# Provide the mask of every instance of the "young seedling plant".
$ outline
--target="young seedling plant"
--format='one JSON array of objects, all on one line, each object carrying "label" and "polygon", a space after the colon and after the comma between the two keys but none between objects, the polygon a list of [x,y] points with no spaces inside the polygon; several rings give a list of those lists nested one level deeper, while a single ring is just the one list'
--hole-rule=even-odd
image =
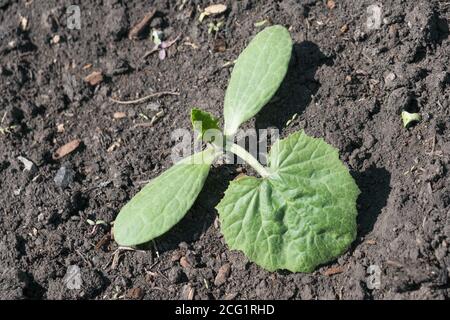
[{"label": "young seedling plant", "polygon": [[223,139],[213,140],[206,132],[219,129],[218,120],[208,113],[197,109],[192,110],[191,116],[195,129],[199,130],[207,146],[204,150],[182,160],[153,180],[123,207],[114,223],[114,237],[118,244],[124,246],[133,246],[145,243],[165,233],[181,220],[191,207],[202,189],[213,162],[225,152],[233,153],[247,162],[261,177],[245,176],[231,182],[223,198],[217,206],[222,233],[230,249],[240,250],[252,261],[270,271],[285,269],[294,272],[312,272],[317,266],[330,261],[343,253],[356,238],[356,201],[360,191],[345,165],[339,159],[338,150],[319,138],[313,138],[300,131],[274,143],[268,157],[268,165],[264,166],[242,147],[233,143],[233,138],[240,126],[255,115],[274,95],[286,74],[291,56],[292,44],[289,32],[283,26],[271,26],[258,33],[237,59],[225,96]]}]

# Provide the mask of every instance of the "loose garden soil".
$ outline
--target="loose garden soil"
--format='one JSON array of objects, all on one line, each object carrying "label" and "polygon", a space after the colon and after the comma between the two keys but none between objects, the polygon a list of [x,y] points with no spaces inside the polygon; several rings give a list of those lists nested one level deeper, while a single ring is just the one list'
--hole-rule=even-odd
[{"label": "loose garden soil", "polygon": [[[382,0],[382,26],[369,30],[367,8],[375,3],[371,0],[227,1],[225,14],[198,21],[200,12],[210,1],[154,1],[94,0],[78,1],[81,12],[81,30],[67,28],[69,1],[35,1],[0,0],[0,270],[0,299],[412,299],[444,299],[450,296],[449,274],[450,268],[450,115],[449,30],[450,4],[445,1]],[[345,255],[309,274],[267,271],[248,261],[242,253],[228,250],[221,235],[215,208],[230,180],[243,171],[253,174],[247,166],[215,166],[199,199],[180,224],[154,242],[135,251],[119,251],[111,236],[111,224],[122,206],[150,180],[171,166],[172,132],[178,128],[190,129],[189,108],[196,106],[222,118],[223,99],[234,60],[261,27],[257,22],[288,26],[295,44],[288,74],[275,98],[245,128],[279,128],[283,137],[300,129],[339,148],[342,161],[348,166],[362,192],[358,202],[358,238]],[[148,28],[162,30],[168,40],[181,36],[168,50],[166,59],[160,60],[157,53],[142,58],[153,46],[147,29],[137,41],[128,39],[128,31],[152,9],[158,9]],[[166,95],[139,104],[119,105],[109,98],[134,99],[157,91],[176,91],[178,96]],[[81,268],[81,289],[69,289],[64,279],[70,265]],[[422,121],[404,129],[400,111],[420,112]],[[81,142],[72,152],[60,158],[54,156],[58,148],[78,138]],[[218,32],[208,33],[208,22],[224,20]],[[372,285],[370,270],[381,271],[379,284]],[[61,167],[66,168],[64,184],[54,178]],[[25,171],[20,156],[33,162],[36,167]],[[89,84],[84,78],[98,70],[103,74],[91,77]],[[106,222],[93,227],[86,220]]]}]

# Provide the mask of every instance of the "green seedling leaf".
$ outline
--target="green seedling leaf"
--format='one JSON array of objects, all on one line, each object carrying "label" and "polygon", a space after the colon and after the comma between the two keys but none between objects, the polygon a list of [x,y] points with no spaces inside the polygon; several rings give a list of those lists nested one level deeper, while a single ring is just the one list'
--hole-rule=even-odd
[{"label": "green seedling leaf", "polygon": [[230,248],[243,251],[249,259],[268,270],[286,269],[295,272],[312,272],[316,266],[328,262],[343,253],[356,238],[356,201],[360,192],[348,170],[339,159],[337,149],[327,144],[324,140],[309,137],[303,132],[298,132],[276,143],[269,154],[270,169],[272,173],[268,178],[260,179],[253,177],[246,177],[233,181],[218,206],[222,232]]},{"label": "green seedling leaf", "polygon": [[[207,130],[215,129],[216,130],[220,130],[219,125],[219,119],[214,117],[213,115],[207,112],[203,111],[199,109],[193,108],[191,111],[191,120],[194,130],[198,132],[200,134],[200,138],[203,139],[204,135]],[[211,141],[207,141],[205,142],[209,142]]]},{"label": "green seedling leaf", "polygon": [[422,120],[421,115],[418,113],[410,113],[406,111],[402,111],[401,115],[404,127],[406,128],[410,126],[412,123],[419,122]]},{"label": "green seedling leaf", "polygon": [[292,41],[289,33],[286,28],[277,25],[266,28],[255,36],[255,37],[240,55],[233,70],[229,84],[225,95],[224,110],[225,125],[224,130],[225,135],[230,136],[234,135],[241,124],[254,116],[270,100],[277,90],[286,74],[291,55],[292,47]]},{"label": "green seedling leaf", "polygon": [[132,246],[145,243],[165,233],[181,220],[194,203],[203,186],[215,156],[215,150],[211,148],[187,158],[172,167],[161,175],[150,182],[123,207],[115,221],[114,226],[114,238],[119,245],[126,246]]}]

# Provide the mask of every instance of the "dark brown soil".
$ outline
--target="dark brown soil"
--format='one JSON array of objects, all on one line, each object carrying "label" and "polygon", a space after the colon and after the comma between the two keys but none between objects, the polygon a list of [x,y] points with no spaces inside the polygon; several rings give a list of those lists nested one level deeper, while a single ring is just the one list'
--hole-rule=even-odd
[{"label": "dark brown soil", "polygon": [[[216,20],[210,16],[198,24],[199,7],[204,8],[210,1],[188,1],[180,11],[181,1],[142,1],[98,0],[80,1],[82,30],[72,30],[66,27],[68,1],[34,1],[0,0],[0,127],[11,129],[0,134],[0,299],[181,299],[193,294],[193,299],[444,299],[449,297],[450,240],[450,90],[448,21],[450,6],[447,1],[383,0],[383,22],[379,30],[366,29],[367,11],[373,0],[335,0],[335,8],[320,0],[254,1],[229,1],[224,25],[217,34],[208,34],[208,22]],[[323,138],[340,150],[342,159],[351,170],[362,192],[359,201],[359,237],[344,256],[310,274],[270,273],[247,261],[241,253],[228,250],[218,228],[215,208],[229,181],[238,174],[238,166],[215,168],[196,204],[179,225],[142,251],[124,252],[113,259],[117,245],[109,239],[110,227],[100,225],[94,229],[86,220],[113,222],[120,209],[144,184],[170,166],[171,132],[177,128],[189,128],[189,108],[196,106],[221,116],[224,95],[231,69],[222,65],[235,59],[259,28],[253,24],[264,19],[289,27],[296,45],[288,75],[275,99],[246,127],[279,127],[283,136],[304,127],[308,134]],[[181,34],[181,39],[169,49],[168,58],[161,62],[155,54],[142,61],[142,56],[153,46],[149,39],[130,41],[126,32],[153,7],[159,10],[150,27],[162,29],[170,40]],[[181,95],[162,97],[139,105],[125,106],[109,102],[109,96],[131,99],[161,90],[177,90]],[[62,279],[71,265],[79,266],[83,283],[81,290],[67,288]],[[53,160],[52,155],[58,148],[74,139],[82,140],[80,147],[60,160]],[[423,120],[407,129],[403,128],[400,116],[401,109],[420,112]],[[53,179],[62,166],[74,171],[73,181],[65,188],[58,187]],[[367,269],[376,264],[381,270],[380,288],[370,289],[367,285]],[[102,70],[106,77],[100,85],[93,87],[82,80],[94,70]],[[24,171],[19,155],[33,161],[38,168],[34,172]],[[152,126],[135,126],[149,121],[161,109],[165,116]],[[215,281],[220,268],[227,264],[232,268]],[[114,112],[126,112],[125,119],[113,119]],[[20,28],[20,16],[28,19],[27,29]],[[297,112],[298,118],[287,128],[286,123]]]}]

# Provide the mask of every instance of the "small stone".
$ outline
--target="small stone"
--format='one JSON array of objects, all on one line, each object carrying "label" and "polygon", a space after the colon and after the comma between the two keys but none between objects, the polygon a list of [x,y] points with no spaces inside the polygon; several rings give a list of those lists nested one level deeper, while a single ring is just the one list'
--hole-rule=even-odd
[{"label": "small stone", "polygon": [[21,17],[20,20],[20,27],[22,30],[23,31],[27,31],[29,25],[28,20],[26,17]]},{"label": "small stone", "polygon": [[124,112],[115,112],[113,116],[114,119],[122,119],[126,117],[126,113]]},{"label": "small stone", "polygon": [[217,286],[219,286],[225,283],[230,274],[231,269],[231,265],[228,263],[220,267],[215,279],[214,284]]},{"label": "small stone", "polygon": [[396,78],[396,77],[395,73],[391,72],[387,73],[384,79],[386,86],[390,87],[391,85],[392,87],[393,82]]},{"label": "small stone", "polygon": [[21,156],[20,155],[17,159],[21,162],[23,163],[24,167],[24,171],[28,171],[32,174],[34,174],[36,172],[37,168],[35,164],[31,161]]},{"label": "small stone", "polygon": [[190,268],[191,266],[191,265],[188,261],[186,257],[181,257],[180,261],[180,265],[184,268]]},{"label": "small stone", "polygon": [[126,294],[125,296],[127,299],[140,300],[144,296],[144,292],[141,288],[137,287],[131,289],[129,289]]},{"label": "small stone", "polygon": [[58,171],[54,179],[55,184],[59,187],[63,189],[67,187],[72,183],[75,172],[71,169],[65,166],[62,166]]}]

